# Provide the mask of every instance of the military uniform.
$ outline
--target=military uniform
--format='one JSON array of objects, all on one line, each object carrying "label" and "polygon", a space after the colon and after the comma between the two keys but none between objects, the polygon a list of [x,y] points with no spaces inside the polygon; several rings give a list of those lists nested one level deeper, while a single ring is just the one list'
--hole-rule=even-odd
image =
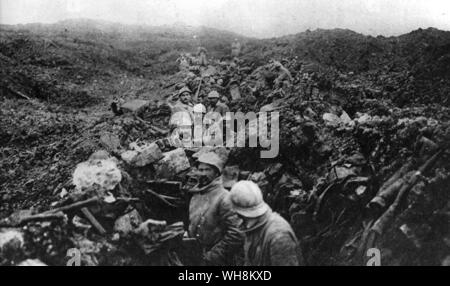
[{"label": "military uniform", "polygon": [[243,242],[243,234],[238,230],[239,221],[238,217],[232,210],[231,204],[227,199],[228,191],[224,189],[221,176],[204,188],[191,190],[194,194],[191,200],[189,210],[190,216],[189,235],[197,239],[204,249],[204,257],[209,265],[220,265],[231,266],[235,264],[235,256],[238,254]]},{"label": "military uniform", "polygon": [[207,110],[209,112],[214,112],[218,113],[223,117],[225,116],[227,112],[231,112],[230,111],[229,107],[225,104],[221,102],[219,102],[214,106],[209,106]]},{"label": "military uniform", "polygon": [[302,258],[296,237],[289,223],[278,214],[271,211],[268,211],[261,219],[260,223],[251,229],[245,231],[246,237],[244,245],[245,257],[245,266],[297,266],[303,263]]}]

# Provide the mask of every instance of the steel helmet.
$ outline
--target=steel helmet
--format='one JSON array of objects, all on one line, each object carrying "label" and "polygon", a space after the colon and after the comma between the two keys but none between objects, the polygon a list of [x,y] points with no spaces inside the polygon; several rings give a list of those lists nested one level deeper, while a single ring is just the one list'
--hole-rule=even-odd
[{"label": "steel helmet", "polygon": [[217,168],[220,174],[221,174],[223,170],[224,164],[223,160],[215,153],[211,152],[210,152],[202,154],[198,159],[198,162],[201,163],[207,164],[213,166]]},{"label": "steel helmet", "polygon": [[208,94],[208,98],[211,99],[220,98],[220,94],[216,91],[212,91]]},{"label": "steel helmet", "polygon": [[271,208],[264,202],[262,193],[258,185],[251,181],[240,181],[233,186],[230,192],[230,200],[236,213],[244,217],[251,218],[255,218],[259,217],[263,215]]},{"label": "steel helmet", "polygon": [[179,91],[178,95],[181,96],[183,93],[188,92],[190,94],[192,94],[192,92],[188,87],[184,87]]},{"label": "steel helmet", "polygon": [[194,113],[204,113],[202,114],[206,113],[206,107],[202,104],[196,104],[193,108]]}]

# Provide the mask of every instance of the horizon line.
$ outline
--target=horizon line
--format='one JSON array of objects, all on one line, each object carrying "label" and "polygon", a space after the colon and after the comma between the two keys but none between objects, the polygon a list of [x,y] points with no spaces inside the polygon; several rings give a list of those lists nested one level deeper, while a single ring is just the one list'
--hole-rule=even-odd
[{"label": "horizon line", "polygon": [[98,19],[83,17],[77,18],[69,18],[60,20],[53,22],[35,22],[21,23],[9,24],[0,22],[0,25],[13,27],[17,26],[38,25],[49,26],[68,21],[88,21],[113,25],[121,25],[129,27],[155,28],[170,27],[176,27],[197,28],[195,29],[204,28],[229,33],[242,38],[262,40],[269,40],[293,36],[304,33],[318,31],[346,30],[368,37],[385,37],[383,38],[399,37],[420,30],[427,30],[432,29],[444,32],[450,32],[450,30],[445,30],[434,27],[419,27],[403,33],[394,33],[390,35],[382,34],[374,34],[359,32],[349,28],[340,27],[330,28],[322,28],[318,27],[305,29],[305,30],[278,36],[248,36],[237,32],[203,25],[191,25],[180,21],[169,24],[157,25],[151,25],[144,23],[141,24],[137,23],[130,23],[120,22],[102,19]]}]

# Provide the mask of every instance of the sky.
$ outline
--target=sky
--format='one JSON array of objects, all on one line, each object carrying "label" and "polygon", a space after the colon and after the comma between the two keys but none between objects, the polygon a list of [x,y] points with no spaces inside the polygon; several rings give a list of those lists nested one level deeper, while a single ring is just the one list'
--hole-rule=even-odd
[{"label": "sky", "polygon": [[53,23],[64,19],[89,18],[129,24],[140,24],[156,26],[180,23],[193,26],[206,26],[231,31],[247,36],[261,38],[275,37],[302,32],[306,30],[341,28],[349,29],[368,35],[382,35],[387,36],[403,34],[419,28],[433,27],[444,30],[450,30],[450,0],[0,0],[0,24]]}]

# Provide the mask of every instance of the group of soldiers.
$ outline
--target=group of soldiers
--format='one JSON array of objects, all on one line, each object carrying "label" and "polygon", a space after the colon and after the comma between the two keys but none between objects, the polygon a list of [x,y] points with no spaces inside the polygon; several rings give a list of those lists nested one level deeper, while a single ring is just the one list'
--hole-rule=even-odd
[{"label": "group of soldiers", "polygon": [[213,266],[231,266],[235,265],[254,266],[295,266],[304,265],[298,241],[289,223],[277,213],[273,211],[263,199],[263,195],[258,185],[251,181],[239,181],[228,191],[223,187],[222,173],[224,166],[224,161],[220,156],[213,152],[202,154],[198,159],[198,165],[199,183],[190,190],[192,196],[189,207],[189,229],[187,233],[188,237],[195,238],[202,248],[202,264]]},{"label": "group of soldiers", "polygon": [[[251,266],[293,266],[302,265],[303,261],[298,241],[289,223],[282,217],[273,211],[263,199],[263,194],[259,186],[251,181],[240,181],[234,184],[229,192],[223,185],[222,173],[226,163],[224,159],[212,151],[200,155],[197,159],[197,168],[198,184],[189,190],[192,195],[189,207],[189,227],[185,238],[197,240],[202,250],[201,265],[224,266],[240,265]],[[178,100],[172,109],[172,116],[171,123],[179,126],[191,126],[193,114],[197,112],[205,113],[214,112],[224,117],[230,110],[222,96],[216,89],[209,92],[205,100],[199,100],[186,85],[178,91]],[[292,77],[287,69],[280,63],[274,63],[276,69],[280,71],[280,75],[276,83],[281,86],[285,81],[291,81]],[[238,57],[241,49],[240,45],[236,40],[232,47],[232,57]],[[199,52],[201,64],[207,63],[206,51],[202,48]]]}]

